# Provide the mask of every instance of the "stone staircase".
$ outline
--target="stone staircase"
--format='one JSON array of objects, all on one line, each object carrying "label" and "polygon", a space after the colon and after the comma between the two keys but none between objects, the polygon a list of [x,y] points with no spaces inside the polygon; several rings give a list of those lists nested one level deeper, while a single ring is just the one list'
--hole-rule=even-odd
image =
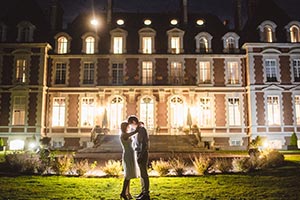
[{"label": "stone staircase", "polygon": [[[173,152],[199,152],[207,150],[201,142],[198,146],[198,142],[195,135],[149,135],[150,145],[150,150],[149,148],[150,153]],[[91,148],[87,148],[79,150],[78,153],[117,153],[122,152],[122,149],[118,135],[102,135],[100,145]]]}]

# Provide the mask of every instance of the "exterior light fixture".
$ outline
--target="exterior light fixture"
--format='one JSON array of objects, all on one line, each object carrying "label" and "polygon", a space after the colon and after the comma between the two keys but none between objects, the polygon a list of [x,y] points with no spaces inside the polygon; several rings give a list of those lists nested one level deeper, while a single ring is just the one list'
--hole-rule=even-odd
[{"label": "exterior light fixture", "polygon": [[98,20],[94,18],[95,19],[93,19],[90,21],[91,25],[96,26],[94,27],[98,26],[99,22]]},{"label": "exterior light fixture", "polygon": [[178,20],[174,19],[173,19],[170,21],[171,25],[177,25],[178,24]]},{"label": "exterior light fixture", "polygon": [[118,19],[116,23],[119,25],[124,25],[124,20],[122,19]]},{"label": "exterior light fixture", "polygon": [[144,24],[147,25],[151,25],[151,23],[152,23],[150,19],[146,19],[145,21],[144,19]]},{"label": "exterior light fixture", "polygon": [[201,26],[205,24],[203,23],[205,23],[203,19],[199,19],[196,21],[197,25]]}]

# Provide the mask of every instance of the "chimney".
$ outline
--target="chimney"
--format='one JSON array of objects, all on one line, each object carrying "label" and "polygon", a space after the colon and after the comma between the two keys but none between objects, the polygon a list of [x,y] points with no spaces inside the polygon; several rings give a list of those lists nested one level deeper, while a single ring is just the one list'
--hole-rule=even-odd
[{"label": "chimney", "polygon": [[187,24],[188,22],[188,0],[182,0],[182,15],[184,24]]},{"label": "chimney", "polygon": [[235,17],[234,15],[235,21],[235,29],[239,31],[242,29],[242,24],[243,26],[242,19],[242,4],[241,0],[235,0]]},{"label": "chimney", "polygon": [[60,29],[62,28],[63,20],[63,14],[64,12],[61,5],[59,0],[53,0],[51,1],[50,14],[50,21],[51,31],[61,30]]},{"label": "chimney", "polygon": [[112,10],[113,4],[112,6],[113,2],[112,1],[114,0],[107,0],[107,24],[111,24],[112,18]]}]

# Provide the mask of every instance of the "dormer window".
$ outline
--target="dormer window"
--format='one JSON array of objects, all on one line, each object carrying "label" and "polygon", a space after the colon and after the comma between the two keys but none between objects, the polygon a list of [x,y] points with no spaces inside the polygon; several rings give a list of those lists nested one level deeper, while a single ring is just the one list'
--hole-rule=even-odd
[{"label": "dormer window", "polygon": [[179,29],[175,28],[168,31],[167,30],[168,40],[168,52],[174,54],[184,53],[183,52],[183,41],[184,31],[183,31]]},{"label": "dormer window", "polygon": [[5,42],[6,41],[7,31],[7,26],[5,24],[1,23],[0,24],[0,42]]},{"label": "dormer window", "polygon": [[287,31],[288,35],[288,41],[292,43],[296,43],[300,42],[300,22],[296,21],[292,21],[294,22],[291,22],[285,27]]},{"label": "dormer window", "polygon": [[259,27],[258,27],[260,31],[260,39],[262,42],[266,42],[271,43],[276,41],[275,33],[277,25],[274,22],[270,21],[263,21],[265,22],[261,23]]},{"label": "dormer window", "polygon": [[121,54],[126,53],[126,39],[128,32],[120,28],[116,28],[118,29],[115,29],[110,32],[111,36],[111,47],[110,52],[114,54]]},{"label": "dormer window", "polygon": [[18,33],[17,38],[17,42],[31,42],[33,41],[33,37],[34,31],[36,28],[34,25],[29,22],[25,21],[22,22],[21,22],[17,25]]},{"label": "dormer window", "polygon": [[65,54],[70,52],[70,46],[71,38],[68,34],[64,33],[60,33],[55,36],[56,46],[56,50],[55,48],[56,53],[61,54]]},{"label": "dormer window", "polygon": [[146,54],[150,54],[155,53],[155,42],[154,44],[155,39],[156,31],[150,28],[144,28],[140,30],[139,29],[140,45],[139,52],[142,53]]},{"label": "dormer window", "polygon": [[82,52],[87,54],[91,54],[98,53],[98,44],[99,38],[95,33],[89,32],[91,33],[87,33],[82,36],[82,41],[83,43],[82,48],[83,46]]},{"label": "dormer window", "polygon": [[196,52],[199,53],[207,53],[212,52],[211,41],[213,37],[208,33],[206,32],[202,32],[195,36],[196,44]]},{"label": "dormer window", "polygon": [[239,38],[240,38],[237,34],[233,32],[229,32],[224,35],[222,39],[223,39],[223,43],[224,49],[223,51],[229,53],[234,53],[239,51]]}]

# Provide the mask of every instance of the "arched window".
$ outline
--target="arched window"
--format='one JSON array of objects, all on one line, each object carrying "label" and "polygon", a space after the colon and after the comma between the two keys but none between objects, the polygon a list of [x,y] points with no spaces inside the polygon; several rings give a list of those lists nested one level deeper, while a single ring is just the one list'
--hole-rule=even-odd
[{"label": "arched window", "polygon": [[199,34],[195,36],[196,46],[196,52],[201,53],[207,53],[212,52],[212,47],[211,45],[212,37],[209,33],[205,32],[203,32],[199,33]]},{"label": "arched window", "polygon": [[89,54],[94,54],[95,52],[95,38],[91,36],[90,36],[85,39],[86,45],[86,53]]},{"label": "arched window", "polygon": [[299,27],[295,25],[293,25],[292,27],[291,25],[290,32],[291,42],[294,43],[300,42]]},{"label": "arched window", "polygon": [[265,41],[270,43],[273,42],[272,29],[269,27],[265,27],[264,29],[264,33]]},{"label": "arched window", "polygon": [[167,31],[168,39],[168,53],[176,54],[183,53],[184,49],[183,48],[183,37],[185,32],[184,31],[177,28],[170,29],[172,30]]},{"label": "arched window", "polygon": [[119,126],[123,120],[123,116],[124,102],[123,98],[119,97],[121,96],[115,96],[110,102],[110,112],[109,117],[110,125],[110,129],[112,133],[117,131],[119,128]]},{"label": "arched window", "polygon": [[170,124],[172,128],[179,128],[184,126],[184,120],[186,116],[185,115],[184,108],[184,104],[183,99],[177,96],[176,96],[170,99]]},{"label": "arched window", "polygon": [[200,45],[200,53],[207,53],[208,51],[208,42],[206,38],[202,37],[201,37],[199,41]]},{"label": "arched window", "polygon": [[34,25],[27,21],[24,21],[20,22],[17,26],[18,30],[17,41],[20,42],[32,42],[33,40],[33,34],[36,27]]},{"label": "arched window", "polygon": [[68,41],[66,37],[62,36],[60,37],[59,37],[57,41],[58,47],[58,52],[59,54],[63,54],[67,53]]},{"label": "arched window", "polygon": [[223,41],[223,45],[224,47],[223,51],[226,53],[232,53],[239,52],[239,41],[240,37],[234,32],[229,32],[227,33],[222,37]]},{"label": "arched window", "polygon": [[150,97],[146,96],[148,97],[143,97],[140,102],[140,121],[144,122],[146,128],[150,131],[152,131],[154,128],[154,111],[155,109],[154,104],[154,100]]},{"label": "arched window", "polygon": [[273,22],[268,20],[263,22],[259,25],[258,29],[259,27],[260,33],[260,39],[262,42],[266,42],[271,43],[276,41],[276,36],[275,34],[277,25]]},{"label": "arched window", "polygon": [[139,52],[145,54],[150,54],[155,53],[155,41],[156,31],[154,29],[148,28],[143,28],[139,30],[139,34],[140,42]]}]

